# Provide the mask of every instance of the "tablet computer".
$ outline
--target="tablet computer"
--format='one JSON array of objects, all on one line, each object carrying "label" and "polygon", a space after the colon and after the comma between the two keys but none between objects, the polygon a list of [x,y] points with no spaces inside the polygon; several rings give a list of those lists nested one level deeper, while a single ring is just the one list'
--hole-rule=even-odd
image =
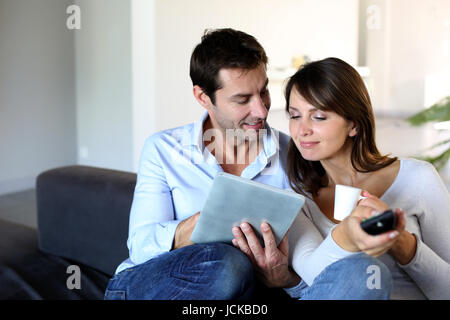
[{"label": "tablet computer", "polygon": [[262,236],[259,225],[264,221],[270,224],[278,245],[300,211],[305,201],[305,197],[289,190],[285,190],[220,171],[215,177],[211,188],[191,236],[191,241],[195,243],[222,242],[230,243],[234,237],[232,233],[232,228],[239,225],[244,221],[250,224],[263,245]]}]

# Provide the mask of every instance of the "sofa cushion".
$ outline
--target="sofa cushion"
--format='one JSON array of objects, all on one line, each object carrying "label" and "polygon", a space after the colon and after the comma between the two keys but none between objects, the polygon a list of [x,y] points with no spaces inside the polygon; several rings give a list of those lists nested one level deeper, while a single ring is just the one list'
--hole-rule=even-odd
[{"label": "sofa cushion", "polygon": [[[3,220],[0,220],[0,300],[54,299],[102,299],[109,279],[108,275],[74,261],[43,253],[38,250],[38,238],[36,229]],[[73,273],[67,273],[67,268],[76,263],[80,269],[80,288],[68,288],[67,280]]]},{"label": "sofa cushion", "polygon": [[43,172],[38,176],[36,184],[36,193],[39,237],[39,248],[44,252],[70,259],[108,274],[112,275],[119,264],[128,257],[128,250],[126,244],[128,233],[129,216],[136,180],[136,174],[128,172],[77,165],[58,168]]}]

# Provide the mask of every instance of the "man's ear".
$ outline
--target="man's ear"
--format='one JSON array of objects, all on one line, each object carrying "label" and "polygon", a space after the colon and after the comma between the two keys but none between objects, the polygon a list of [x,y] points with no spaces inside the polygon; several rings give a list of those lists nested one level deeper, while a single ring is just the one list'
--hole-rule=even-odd
[{"label": "man's ear", "polygon": [[208,95],[204,92],[202,88],[197,85],[194,85],[193,90],[193,92],[194,96],[199,103],[206,109],[208,110],[211,108],[212,104],[212,103]]}]

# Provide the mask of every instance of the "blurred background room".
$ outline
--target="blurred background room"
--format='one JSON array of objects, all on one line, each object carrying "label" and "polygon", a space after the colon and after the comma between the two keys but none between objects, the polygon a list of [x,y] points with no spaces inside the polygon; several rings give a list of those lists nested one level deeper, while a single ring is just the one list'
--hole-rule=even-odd
[{"label": "blurred background room", "polygon": [[[189,61],[192,50],[199,41],[205,29],[229,27],[244,31],[256,37],[266,50],[269,58],[268,72],[272,104],[268,122],[288,134],[288,118],[284,111],[283,85],[286,78],[305,62],[333,56],[345,60],[359,71],[369,89],[376,118],[378,145],[382,152],[401,157],[435,155],[445,151],[449,144],[429,150],[432,145],[450,138],[449,122],[438,121],[414,127],[405,120],[450,95],[450,0],[445,0],[122,0],[0,0],[0,218],[36,227],[34,183],[38,174],[52,168],[76,164],[136,172],[141,151],[146,138],[157,131],[197,121],[205,110],[194,100],[189,73]],[[448,163],[439,172],[450,189],[450,167]]]}]

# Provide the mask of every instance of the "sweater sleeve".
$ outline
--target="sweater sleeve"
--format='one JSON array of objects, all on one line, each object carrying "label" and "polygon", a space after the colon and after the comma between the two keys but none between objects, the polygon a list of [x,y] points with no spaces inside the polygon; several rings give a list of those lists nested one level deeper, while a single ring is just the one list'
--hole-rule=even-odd
[{"label": "sweater sleeve", "polygon": [[429,299],[450,299],[450,236],[449,232],[450,228],[450,196],[448,191],[434,167],[428,163],[422,162],[419,169],[413,175],[411,172],[411,178],[415,180],[410,182],[416,186],[415,192],[418,199],[417,205],[419,210],[418,221],[420,226],[421,238],[416,235],[417,243],[416,253],[412,260],[406,265],[397,264],[401,268],[411,277]]}]

